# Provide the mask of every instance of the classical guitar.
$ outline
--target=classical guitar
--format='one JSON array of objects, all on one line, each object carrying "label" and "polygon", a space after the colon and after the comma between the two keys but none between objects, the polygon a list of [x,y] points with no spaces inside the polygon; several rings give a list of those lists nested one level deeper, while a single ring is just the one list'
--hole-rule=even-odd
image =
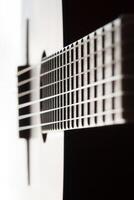
[{"label": "classical guitar", "polygon": [[[30,66],[27,52],[27,65],[18,67],[18,93],[19,131],[19,136],[27,140],[28,162],[28,183],[31,188],[35,184],[36,180],[41,187],[45,194],[45,199],[55,199],[59,200],[68,198],[62,193],[66,191],[65,186],[67,186],[66,179],[64,172],[67,162],[68,161],[63,159],[64,155],[63,152],[67,150],[63,148],[64,145],[63,140],[64,134],[68,134],[69,131],[74,130],[74,132],[81,130],[91,130],[95,128],[113,127],[121,125],[131,125],[134,121],[134,71],[133,67],[134,61],[133,55],[134,51],[134,15],[124,15],[104,26],[87,35],[75,42],[57,51],[51,55],[47,56],[47,51],[42,52],[41,62]],[[37,158],[43,148],[44,157],[47,156],[45,162],[39,161],[40,165],[42,163],[41,169],[44,173],[42,182],[41,173],[36,171],[39,165],[32,154],[33,146],[35,146],[35,138],[42,144],[36,152],[35,157]],[[27,39],[28,37],[28,27],[30,27],[30,20],[27,20]],[[84,183],[79,182],[81,189]],[[69,189],[74,184],[70,182]],[[38,172],[35,177],[34,171]],[[70,197],[71,200],[76,197]],[[65,176],[65,182],[63,180]]]}]

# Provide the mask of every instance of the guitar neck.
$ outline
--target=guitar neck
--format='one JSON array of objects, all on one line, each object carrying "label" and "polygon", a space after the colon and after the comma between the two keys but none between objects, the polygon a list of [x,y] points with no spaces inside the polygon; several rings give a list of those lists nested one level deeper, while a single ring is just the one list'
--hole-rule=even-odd
[{"label": "guitar neck", "polygon": [[[133,58],[134,48],[134,42],[133,38],[134,30],[134,16],[124,16],[101,28],[68,46],[51,56],[43,58],[42,61],[40,73],[40,84],[39,88],[40,94],[40,98],[38,102],[40,103],[40,115],[41,121],[40,125],[44,131],[49,130],[64,130],[80,128],[84,128],[124,123],[129,122],[133,122],[134,118],[134,110],[131,102],[134,102],[134,71],[133,66],[134,62]],[[26,94],[30,90],[26,87],[26,83],[30,84],[31,77],[28,68],[19,73],[19,78],[27,74],[27,78],[24,80],[20,79],[19,88],[20,93],[19,94],[20,109],[24,111],[25,105],[30,102],[28,98],[24,95],[20,96],[22,92]],[[20,124],[22,124],[21,130],[25,130],[33,126],[31,123],[31,113],[22,112],[20,116]],[[28,119],[29,119],[29,123],[23,123]]]}]

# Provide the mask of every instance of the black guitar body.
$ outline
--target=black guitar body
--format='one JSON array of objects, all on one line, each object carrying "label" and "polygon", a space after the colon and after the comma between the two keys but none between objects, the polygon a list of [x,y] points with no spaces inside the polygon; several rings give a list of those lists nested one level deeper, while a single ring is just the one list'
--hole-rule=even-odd
[{"label": "black guitar body", "polygon": [[[111,126],[96,128],[67,131],[65,132],[64,163],[64,200],[104,199],[134,199],[134,192],[133,194],[134,183],[134,125],[130,124],[129,125]],[[110,0],[106,2],[100,1],[93,1],[91,2],[87,0],[79,1],[64,0],[63,3],[64,25],[64,44],[66,45],[76,40],[106,23],[114,19],[123,13],[134,13],[134,10],[131,1],[125,1],[119,2]]]}]

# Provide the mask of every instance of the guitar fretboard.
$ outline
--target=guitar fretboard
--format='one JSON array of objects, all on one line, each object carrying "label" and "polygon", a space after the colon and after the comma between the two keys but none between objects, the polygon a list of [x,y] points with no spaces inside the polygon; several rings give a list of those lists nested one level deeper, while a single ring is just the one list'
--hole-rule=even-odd
[{"label": "guitar fretboard", "polygon": [[[43,130],[64,130],[80,128],[92,127],[124,123],[127,122],[132,122],[134,119],[134,107],[132,102],[134,102],[134,67],[133,69],[134,61],[134,41],[133,37],[134,33],[134,17],[130,16],[126,16],[120,18],[77,41],[51,56],[43,59],[42,60],[40,75],[40,97],[39,101],[40,105],[40,117],[41,121],[40,125]],[[26,96],[29,95],[29,90],[25,85],[29,86],[32,77],[27,76],[27,78],[19,83],[19,87],[20,91],[19,95],[20,108],[21,112],[20,117],[21,130],[25,130],[33,126],[31,123],[31,113],[27,112],[25,108],[29,99],[26,100]],[[20,73],[19,77],[27,75],[29,71],[23,69],[24,73]],[[32,112],[32,118],[34,115]],[[22,93],[26,95],[21,95]]]}]

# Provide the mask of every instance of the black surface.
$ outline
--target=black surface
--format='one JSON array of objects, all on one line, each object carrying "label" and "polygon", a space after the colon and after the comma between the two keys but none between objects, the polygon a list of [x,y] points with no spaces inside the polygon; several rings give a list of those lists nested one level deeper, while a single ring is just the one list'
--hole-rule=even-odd
[{"label": "black surface", "polygon": [[99,1],[83,0],[63,0],[63,9],[64,39],[64,44],[66,45],[78,39],[100,27],[111,21],[119,16],[123,14],[132,13],[134,13],[134,5],[133,0],[104,0]]},{"label": "black surface", "polygon": [[[125,126],[106,127],[102,128],[65,131],[65,150],[64,159],[65,157],[64,166],[65,166],[64,173],[64,200],[107,199],[133,199],[134,197],[133,191],[134,185],[133,181],[134,179],[134,129],[133,125]],[[80,38],[111,21],[120,15],[126,13],[134,13],[133,1],[128,0],[122,1],[95,1],[85,0],[81,1],[75,0],[63,0],[64,24],[64,44],[65,46],[70,43],[75,41]]]},{"label": "black surface", "polygon": [[122,199],[124,196],[126,200],[127,199],[134,198],[133,187],[134,189],[134,126],[130,125],[125,125],[121,126],[116,126],[101,128],[87,129],[72,131],[66,131],[65,136],[65,162],[64,191],[64,200],[85,199]]}]

